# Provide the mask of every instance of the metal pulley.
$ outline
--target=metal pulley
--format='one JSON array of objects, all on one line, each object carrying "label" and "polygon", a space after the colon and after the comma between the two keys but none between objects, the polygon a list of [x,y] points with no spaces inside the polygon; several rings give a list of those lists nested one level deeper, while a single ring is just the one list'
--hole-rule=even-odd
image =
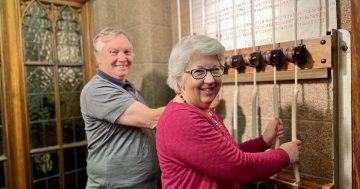
[{"label": "metal pulley", "polygon": [[277,49],[272,49],[265,52],[264,55],[265,62],[266,64],[274,66],[278,68],[282,67],[284,65],[285,57],[282,49],[280,48],[275,48]]},{"label": "metal pulley", "polygon": [[300,45],[293,46],[286,49],[285,54],[286,59],[291,62],[298,65],[302,65],[306,64],[307,60],[307,50],[305,45],[304,44],[300,44]]},{"label": "metal pulley", "polygon": [[237,69],[238,72],[243,72],[245,70],[246,66],[244,58],[245,57],[241,54],[238,54],[231,56],[230,63],[231,67]]},{"label": "metal pulley", "polygon": [[264,56],[262,51],[256,51],[251,53],[247,56],[246,61],[246,65],[257,69],[257,70],[261,70],[264,66],[264,60],[263,56]]}]

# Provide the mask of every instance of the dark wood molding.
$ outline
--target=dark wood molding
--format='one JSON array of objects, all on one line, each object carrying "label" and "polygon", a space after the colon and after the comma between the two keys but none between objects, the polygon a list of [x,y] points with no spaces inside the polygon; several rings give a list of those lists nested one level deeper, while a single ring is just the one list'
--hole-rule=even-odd
[{"label": "dark wood molding", "polygon": [[29,139],[27,127],[28,128],[25,88],[24,82],[25,83],[24,73],[23,58],[22,50],[21,32],[19,28],[21,28],[20,15],[20,1],[16,0],[7,0],[2,2],[3,10],[2,14],[3,18],[3,48],[4,60],[2,68],[4,81],[2,81],[4,94],[4,121],[7,135],[8,153],[7,155],[8,159],[7,165],[11,168],[7,170],[7,188],[16,188],[31,189],[31,180],[29,175],[31,175],[30,166],[29,150],[28,141]]},{"label": "dark wood molding", "polygon": [[356,0],[351,0],[351,36],[352,68],[352,85],[351,89],[352,103],[351,101],[352,107],[352,141],[353,147],[352,164],[353,168],[352,169],[352,188],[360,188],[360,128],[360,78],[360,30],[359,26],[360,22],[360,1]]}]

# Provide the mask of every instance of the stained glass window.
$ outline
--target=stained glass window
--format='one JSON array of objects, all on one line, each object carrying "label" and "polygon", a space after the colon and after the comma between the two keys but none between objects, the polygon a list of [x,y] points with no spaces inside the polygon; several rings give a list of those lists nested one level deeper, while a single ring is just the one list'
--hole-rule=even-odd
[{"label": "stained glass window", "polygon": [[[80,93],[84,85],[84,71],[81,26],[79,20],[79,8],[48,3],[41,3],[41,1],[31,1],[24,11],[23,30],[27,94],[31,154],[33,178],[33,188],[59,188],[63,185],[67,188],[84,188],[87,180],[86,171],[86,149],[84,125],[80,110]],[[66,144],[72,146],[64,148]]]}]

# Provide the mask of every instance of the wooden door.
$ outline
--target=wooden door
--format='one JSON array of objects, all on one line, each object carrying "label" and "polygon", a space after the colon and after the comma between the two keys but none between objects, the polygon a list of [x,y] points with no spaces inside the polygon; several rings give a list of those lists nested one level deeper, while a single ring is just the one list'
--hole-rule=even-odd
[{"label": "wooden door", "polygon": [[79,106],[79,95],[82,87],[95,71],[92,53],[92,41],[93,31],[91,1],[81,0],[70,1],[54,0],[0,0],[0,27],[2,35],[0,35],[1,50],[2,90],[3,122],[5,153],[0,159],[6,166],[6,188],[62,188],[84,188],[84,179],[86,182],[86,145],[85,134]]}]

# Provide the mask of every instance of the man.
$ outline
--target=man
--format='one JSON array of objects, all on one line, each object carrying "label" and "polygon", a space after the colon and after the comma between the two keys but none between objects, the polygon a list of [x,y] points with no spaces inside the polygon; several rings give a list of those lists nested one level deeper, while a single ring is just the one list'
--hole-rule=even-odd
[{"label": "man", "polygon": [[94,41],[95,55],[98,66],[97,74],[89,81],[83,89],[80,97],[82,114],[85,122],[85,127],[88,143],[87,171],[88,177],[87,188],[156,188],[159,175],[159,167],[156,153],[154,135],[153,129],[156,124],[158,119],[164,108],[152,109],[145,105],[144,99],[138,91],[126,79],[134,60],[134,52],[132,44],[128,37],[123,31],[107,28],[96,35]]}]

